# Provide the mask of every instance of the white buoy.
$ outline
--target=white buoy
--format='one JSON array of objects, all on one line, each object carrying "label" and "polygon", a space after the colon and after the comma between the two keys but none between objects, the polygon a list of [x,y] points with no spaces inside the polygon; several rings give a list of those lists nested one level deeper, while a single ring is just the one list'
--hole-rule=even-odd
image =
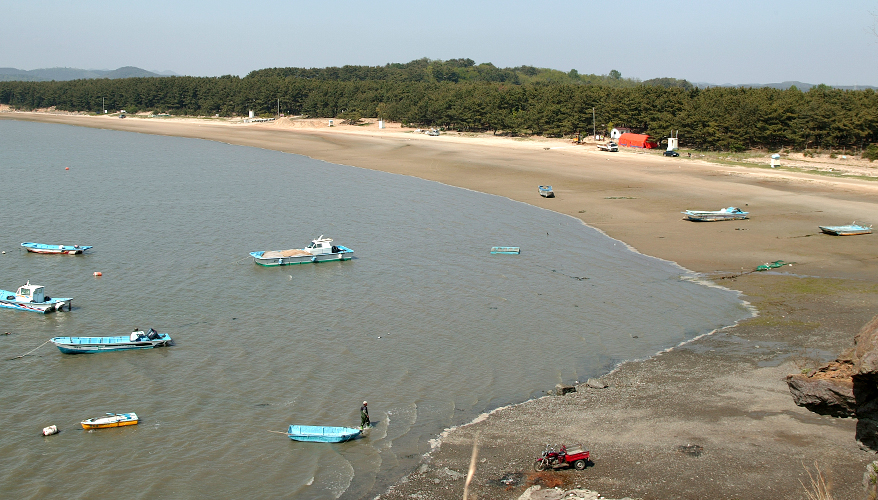
[{"label": "white buoy", "polygon": [[56,425],[53,425],[43,428],[42,433],[45,436],[53,435],[58,433],[58,430]]}]

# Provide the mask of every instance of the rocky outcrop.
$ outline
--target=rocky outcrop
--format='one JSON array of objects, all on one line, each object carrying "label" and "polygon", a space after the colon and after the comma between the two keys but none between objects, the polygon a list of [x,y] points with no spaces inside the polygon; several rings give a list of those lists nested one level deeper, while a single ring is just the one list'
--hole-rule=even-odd
[{"label": "rocky outcrop", "polygon": [[571,393],[576,392],[576,387],[562,384],[556,384],[553,394],[558,396],[562,396]]},{"label": "rocky outcrop", "polygon": [[825,366],[807,373],[789,375],[786,380],[794,400],[797,405],[805,407],[816,413],[838,417],[855,417],[856,403],[854,396],[852,376],[854,363],[850,358],[840,358]]},{"label": "rocky outcrop", "polygon": [[878,316],[876,316],[856,335],[854,348],[845,355],[821,368],[805,374],[794,374],[787,377],[787,382],[796,403],[818,413],[830,415],[857,418],[857,439],[864,447],[878,451]]}]

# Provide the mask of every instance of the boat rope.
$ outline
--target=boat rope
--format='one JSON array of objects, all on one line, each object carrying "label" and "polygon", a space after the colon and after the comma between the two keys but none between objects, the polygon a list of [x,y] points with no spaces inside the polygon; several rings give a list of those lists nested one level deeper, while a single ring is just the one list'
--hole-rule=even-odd
[{"label": "boat rope", "polygon": [[252,256],[248,255],[249,256],[243,257],[241,258],[236,260],[231,263],[232,265],[236,265],[242,261],[246,259],[252,259]]},{"label": "boat rope", "polygon": [[269,430],[267,431],[269,432],[283,434],[289,436],[290,434],[286,432],[277,431]]},{"label": "boat rope", "polygon": [[15,359],[23,358],[23,357],[28,355],[35,351],[44,345],[52,341],[48,340],[36,348],[26,353],[16,357],[10,358],[10,360]]}]

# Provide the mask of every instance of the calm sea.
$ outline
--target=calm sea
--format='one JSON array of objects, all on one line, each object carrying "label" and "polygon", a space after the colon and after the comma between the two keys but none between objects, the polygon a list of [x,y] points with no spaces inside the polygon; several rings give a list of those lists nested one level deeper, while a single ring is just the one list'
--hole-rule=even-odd
[{"label": "calm sea", "polygon": [[[573,218],[503,198],[403,176],[326,163],[301,156],[207,141],[5,120],[0,122],[0,195],[6,207],[0,217],[0,289],[13,290],[27,281],[45,286],[49,296],[73,297],[73,311],[44,315],[0,309],[2,363],[0,457],[0,498],[360,498],[373,496],[412,469],[442,429],[470,421],[482,412],[538,396],[560,382],[570,383],[606,373],[623,360],[643,358],[750,315],[735,292],[699,284],[689,272],[672,263],[642,255]],[[177,345],[150,351],[65,356],[49,343],[25,358],[15,359],[54,336],[125,335],[135,327],[170,333]],[[321,234],[356,251],[352,261],[269,268],[255,265],[248,252],[302,247]],[[375,427],[367,438],[343,444],[301,444],[269,431],[285,431],[289,424],[357,426],[361,401],[368,400]],[[77,422],[108,412],[134,412],[141,416],[140,426],[84,432]],[[82,257],[27,254],[19,245],[25,241],[95,246]],[[520,246],[521,255],[490,255],[491,246]],[[53,423],[61,429],[57,436],[41,437],[40,430]]]}]

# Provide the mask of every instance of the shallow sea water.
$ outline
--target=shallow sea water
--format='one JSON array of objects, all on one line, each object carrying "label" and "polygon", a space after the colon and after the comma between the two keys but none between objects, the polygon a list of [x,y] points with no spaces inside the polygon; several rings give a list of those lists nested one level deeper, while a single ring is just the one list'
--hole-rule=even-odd
[{"label": "shallow sea water", "polygon": [[[676,264],[642,255],[573,218],[503,198],[408,177],[331,164],[300,156],[207,141],[4,120],[0,122],[0,193],[8,208],[0,217],[0,288],[13,290],[28,281],[46,286],[48,295],[74,297],[73,310],[45,315],[0,309],[0,343],[4,364],[0,403],[4,431],[0,436],[0,496],[7,498],[97,498],[370,498],[413,468],[442,429],[468,422],[483,412],[539,396],[559,382],[569,383],[606,373],[623,360],[643,358],[751,315],[735,292],[704,285]],[[55,336],[128,334],[133,327],[158,329],[176,339],[173,347],[138,352],[63,355],[49,343],[24,358],[13,359]],[[321,234],[356,251],[352,261],[266,268],[254,264],[248,252],[302,247]],[[289,424],[357,426],[359,405],[366,398],[376,425],[365,438],[342,444],[297,443],[267,430],[284,431]],[[83,431],[78,421],[108,412],[132,412],[142,416],[137,427]],[[47,256],[26,253],[19,245],[24,241],[95,245],[85,256]],[[521,255],[490,255],[491,246],[520,246]],[[41,428],[58,424],[60,435],[41,437]]]}]

